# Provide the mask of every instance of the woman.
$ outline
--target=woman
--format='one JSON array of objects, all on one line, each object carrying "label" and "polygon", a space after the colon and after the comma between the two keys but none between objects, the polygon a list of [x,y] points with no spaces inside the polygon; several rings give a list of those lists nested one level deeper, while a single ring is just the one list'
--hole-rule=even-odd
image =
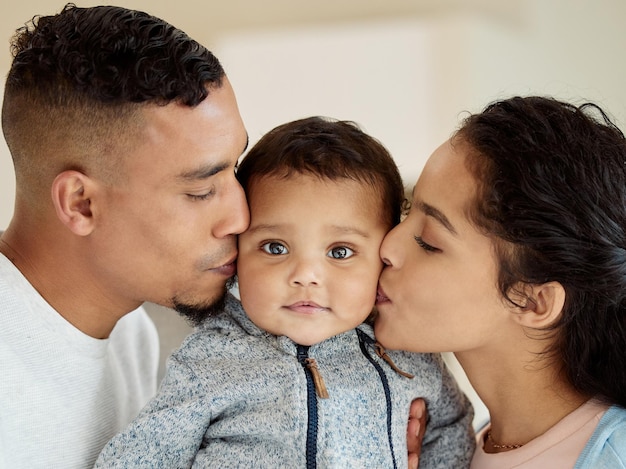
[{"label": "woman", "polygon": [[405,220],[388,234],[380,251],[386,265],[380,280],[376,336],[385,347],[417,351],[453,351],[490,413],[491,424],[480,432],[472,468],[553,468],[624,467],[626,459],[626,245],[626,139],[599,108],[593,105],[575,106],[548,98],[517,97],[490,105],[482,113],[468,117],[458,132],[431,155],[414,189],[412,206]]}]

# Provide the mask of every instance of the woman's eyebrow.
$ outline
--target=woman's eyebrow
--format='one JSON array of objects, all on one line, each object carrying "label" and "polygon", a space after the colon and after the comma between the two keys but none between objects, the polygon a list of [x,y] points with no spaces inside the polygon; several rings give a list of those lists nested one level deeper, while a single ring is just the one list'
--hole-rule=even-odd
[{"label": "woman's eyebrow", "polygon": [[458,232],[457,231],[447,217],[438,209],[433,206],[423,202],[418,202],[418,209],[422,211],[424,214],[433,218],[437,221],[446,229],[453,235],[458,236]]}]

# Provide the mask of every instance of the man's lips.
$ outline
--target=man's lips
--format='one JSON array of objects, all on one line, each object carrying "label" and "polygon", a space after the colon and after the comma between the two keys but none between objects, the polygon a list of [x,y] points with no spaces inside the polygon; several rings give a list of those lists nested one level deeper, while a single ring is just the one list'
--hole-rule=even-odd
[{"label": "man's lips", "polygon": [[212,271],[225,276],[231,277],[236,274],[236,264],[237,256],[235,255],[228,261],[224,264],[220,266],[210,269]]},{"label": "man's lips", "polygon": [[380,304],[390,302],[389,298],[386,295],[382,288],[379,286],[377,291],[376,300],[376,304]]},{"label": "man's lips", "polygon": [[298,302],[285,306],[288,309],[295,312],[305,314],[311,314],[328,311],[328,308],[321,306],[314,302],[310,301],[298,301]]}]

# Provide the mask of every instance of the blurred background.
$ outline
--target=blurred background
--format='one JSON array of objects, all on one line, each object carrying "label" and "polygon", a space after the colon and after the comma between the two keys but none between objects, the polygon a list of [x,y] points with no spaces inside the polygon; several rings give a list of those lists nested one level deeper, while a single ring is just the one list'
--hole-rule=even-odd
[{"label": "blurred background", "polygon": [[[175,25],[212,50],[222,62],[233,85],[252,144],[274,126],[304,116],[323,115],[356,121],[364,130],[381,140],[396,158],[408,189],[413,185],[428,155],[451,134],[466,111],[477,112],[491,101],[517,94],[549,95],[579,103],[590,100],[602,105],[623,129],[626,122],[626,64],[622,56],[626,42],[626,3],[622,0],[364,0],[223,0],[127,0],[95,1],[75,1],[78,6],[113,4],[146,11]],[[34,16],[59,12],[66,2],[50,0],[22,0],[18,2],[3,2],[0,8],[0,73],[2,85],[10,64],[9,40],[15,30]],[[164,359],[189,331],[186,323],[170,310],[152,305],[147,305],[161,333]],[[8,225],[13,209],[14,191],[13,166],[3,138],[0,143],[0,231]],[[477,423],[487,414],[451,356],[447,358],[477,407]]]}]

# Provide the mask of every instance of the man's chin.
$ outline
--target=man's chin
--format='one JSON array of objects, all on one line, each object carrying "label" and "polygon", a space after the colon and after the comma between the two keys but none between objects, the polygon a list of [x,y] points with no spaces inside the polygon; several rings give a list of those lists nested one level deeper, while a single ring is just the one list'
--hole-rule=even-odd
[{"label": "man's chin", "polygon": [[224,310],[226,295],[228,291],[234,284],[234,281],[231,277],[227,282],[223,290],[216,298],[209,302],[192,304],[181,302],[176,298],[172,299],[173,308],[194,327],[200,325],[208,318],[216,315]]}]

